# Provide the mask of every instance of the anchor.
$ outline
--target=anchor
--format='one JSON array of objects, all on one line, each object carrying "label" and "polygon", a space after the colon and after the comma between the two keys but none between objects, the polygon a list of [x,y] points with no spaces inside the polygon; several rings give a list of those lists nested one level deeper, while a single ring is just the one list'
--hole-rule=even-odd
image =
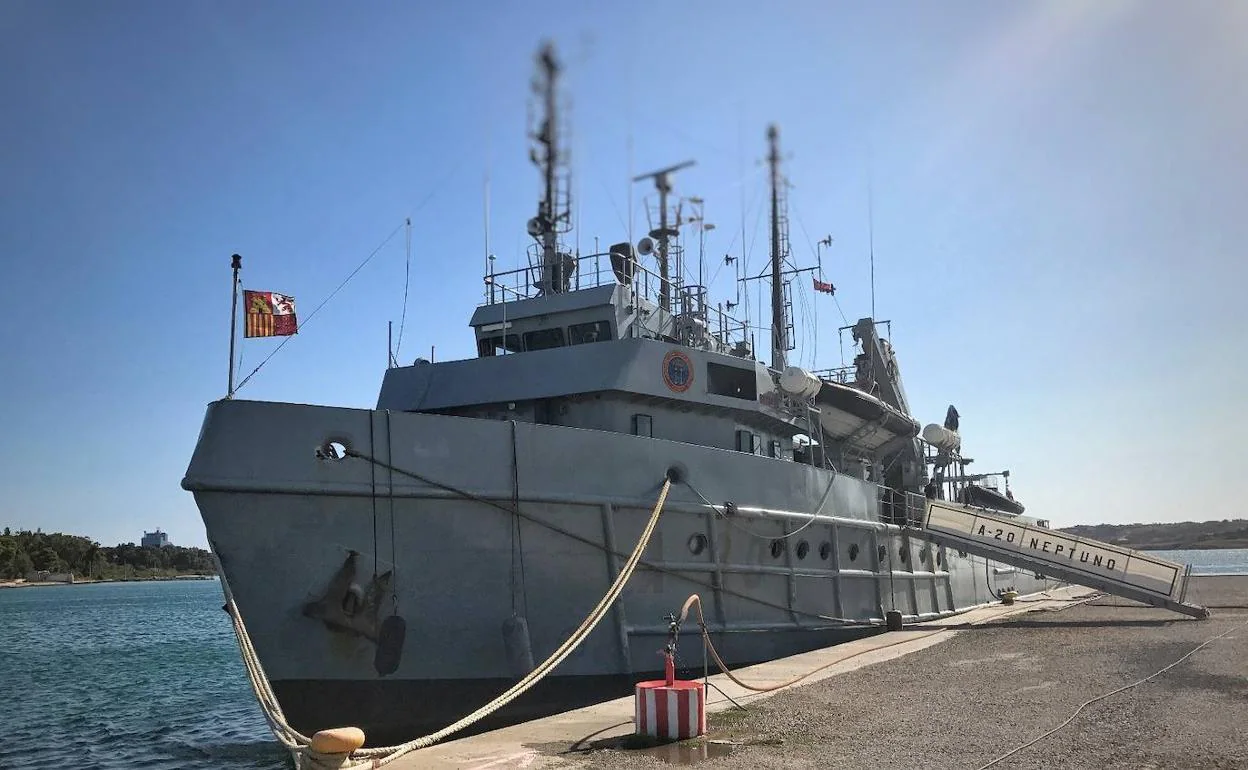
[{"label": "anchor", "polygon": [[304,616],[320,620],[331,629],[355,634],[377,644],[381,634],[379,618],[381,601],[390,587],[393,571],[388,571],[374,577],[364,589],[356,579],[359,552],[349,551],[346,560],[331,579],[323,597],[305,604],[302,610]]}]

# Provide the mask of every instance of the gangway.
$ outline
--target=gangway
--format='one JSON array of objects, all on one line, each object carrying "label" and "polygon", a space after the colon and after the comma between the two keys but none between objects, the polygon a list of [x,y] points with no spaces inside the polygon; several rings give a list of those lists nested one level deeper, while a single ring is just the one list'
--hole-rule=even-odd
[{"label": "gangway", "polygon": [[997,512],[939,500],[927,500],[923,528],[931,540],[949,547],[1084,586],[1202,619],[1209,617],[1209,609],[1185,601],[1191,567],[1159,558],[1149,554],[1059,532],[1027,523]]}]

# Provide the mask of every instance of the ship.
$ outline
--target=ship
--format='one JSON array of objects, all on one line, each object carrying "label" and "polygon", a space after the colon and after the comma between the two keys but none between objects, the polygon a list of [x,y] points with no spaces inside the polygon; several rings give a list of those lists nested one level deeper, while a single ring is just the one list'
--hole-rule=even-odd
[{"label": "ship", "polygon": [[[538,54],[535,96],[543,110],[531,137],[543,195],[526,229],[532,240],[527,267],[485,274],[482,298],[469,319],[478,355],[464,360],[390,362],[373,409],[223,398],[210,404],[181,486],[193,494],[226,590],[288,723],[303,734],[346,725],[361,727],[372,746],[406,741],[450,724],[505,691],[565,640],[618,576],[667,481],[671,490],[636,571],[602,624],[539,685],[473,727],[488,729],[627,694],[636,681],[658,676],[675,613],[694,592],[702,596],[708,634],[730,668],[762,662],[881,632],[892,616],[906,624],[943,617],[998,600],[1007,589],[1024,595],[1053,585],[1045,576],[941,545],[916,526],[929,499],[962,500],[970,493],[956,411],[924,427],[910,411],[897,354],[876,319],[867,316],[848,326],[857,351],[852,365],[818,372],[793,366],[792,281],[809,275],[791,261],[778,128],[768,127],[771,328],[765,362],[755,352],[755,327],[731,315],[682,265],[681,218],[668,216],[678,165],[637,178],[654,185],[659,201],[657,226],[636,243],[626,239],[588,256],[570,249],[569,174],[556,98],[561,67],[550,46]],[[701,672],[704,658],[698,633],[681,635],[676,659],[683,673]]]}]

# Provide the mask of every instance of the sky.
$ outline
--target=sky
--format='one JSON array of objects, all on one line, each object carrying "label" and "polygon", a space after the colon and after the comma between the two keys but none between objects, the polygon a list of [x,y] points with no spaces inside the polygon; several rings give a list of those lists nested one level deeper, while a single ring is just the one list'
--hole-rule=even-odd
[{"label": "sky", "polygon": [[[207,542],[191,495],[179,488],[207,405],[227,391],[231,253],[243,254],[243,286],[295,296],[302,330],[239,390],[240,398],[365,407],[375,404],[387,358],[387,324],[404,318],[400,360],[474,356],[469,316],[480,299],[487,247],[501,268],[521,265],[540,188],[526,137],[535,51],[550,38],[564,63],[576,227],[568,240],[585,252],[644,232],[654,190],[629,177],[692,158],[698,164],[676,175],[677,193],[706,199],[706,272],[716,299],[736,298],[731,253],[756,274],[765,266],[765,128],[777,124],[786,166],[794,262],[815,264],[814,241],[832,235],[821,262],[836,299],[797,286],[799,364],[824,368],[842,364],[837,327],[871,314],[889,320],[912,409],[921,423],[938,422],[956,404],[972,471],[1010,470],[1014,494],[1053,525],[1225,519],[1246,515],[1234,486],[1243,466],[1248,363],[1245,246],[1248,241],[1248,4],[1219,2],[841,2],[527,3],[111,2],[8,0],[0,11],[0,304],[0,525],[85,534],[105,544],[134,541],[158,526],[184,546]],[[240,380],[282,342],[247,339],[241,346]],[[409,254],[411,279],[405,317],[402,297]]]}]

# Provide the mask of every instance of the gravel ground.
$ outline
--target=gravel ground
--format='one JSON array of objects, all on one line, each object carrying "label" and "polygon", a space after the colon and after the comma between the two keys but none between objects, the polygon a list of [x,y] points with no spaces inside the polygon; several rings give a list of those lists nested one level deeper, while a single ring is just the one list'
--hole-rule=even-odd
[{"label": "gravel ground", "polygon": [[[735,743],[728,755],[696,761],[703,768],[931,768],[976,770],[1016,747],[1058,726],[1085,701],[1154,674],[1212,637],[1231,632],[1145,684],[1088,705],[1067,727],[992,766],[1001,770],[1029,768],[1093,768],[1099,770],[1248,768],[1248,577],[1194,579],[1190,597],[1213,608],[1210,620],[1198,621],[1110,596],[1058,611],[1038,611],[994,624],[970,627],[945,642],[898,659],[797,688],[749,705],[747,710],[712,714],[709,740]],[[620,768],[667,768],[676,752],[689,761],[707,750],[667,747],[657,752],[597,750],[575,757],[575,765],[596,770]]]}]

